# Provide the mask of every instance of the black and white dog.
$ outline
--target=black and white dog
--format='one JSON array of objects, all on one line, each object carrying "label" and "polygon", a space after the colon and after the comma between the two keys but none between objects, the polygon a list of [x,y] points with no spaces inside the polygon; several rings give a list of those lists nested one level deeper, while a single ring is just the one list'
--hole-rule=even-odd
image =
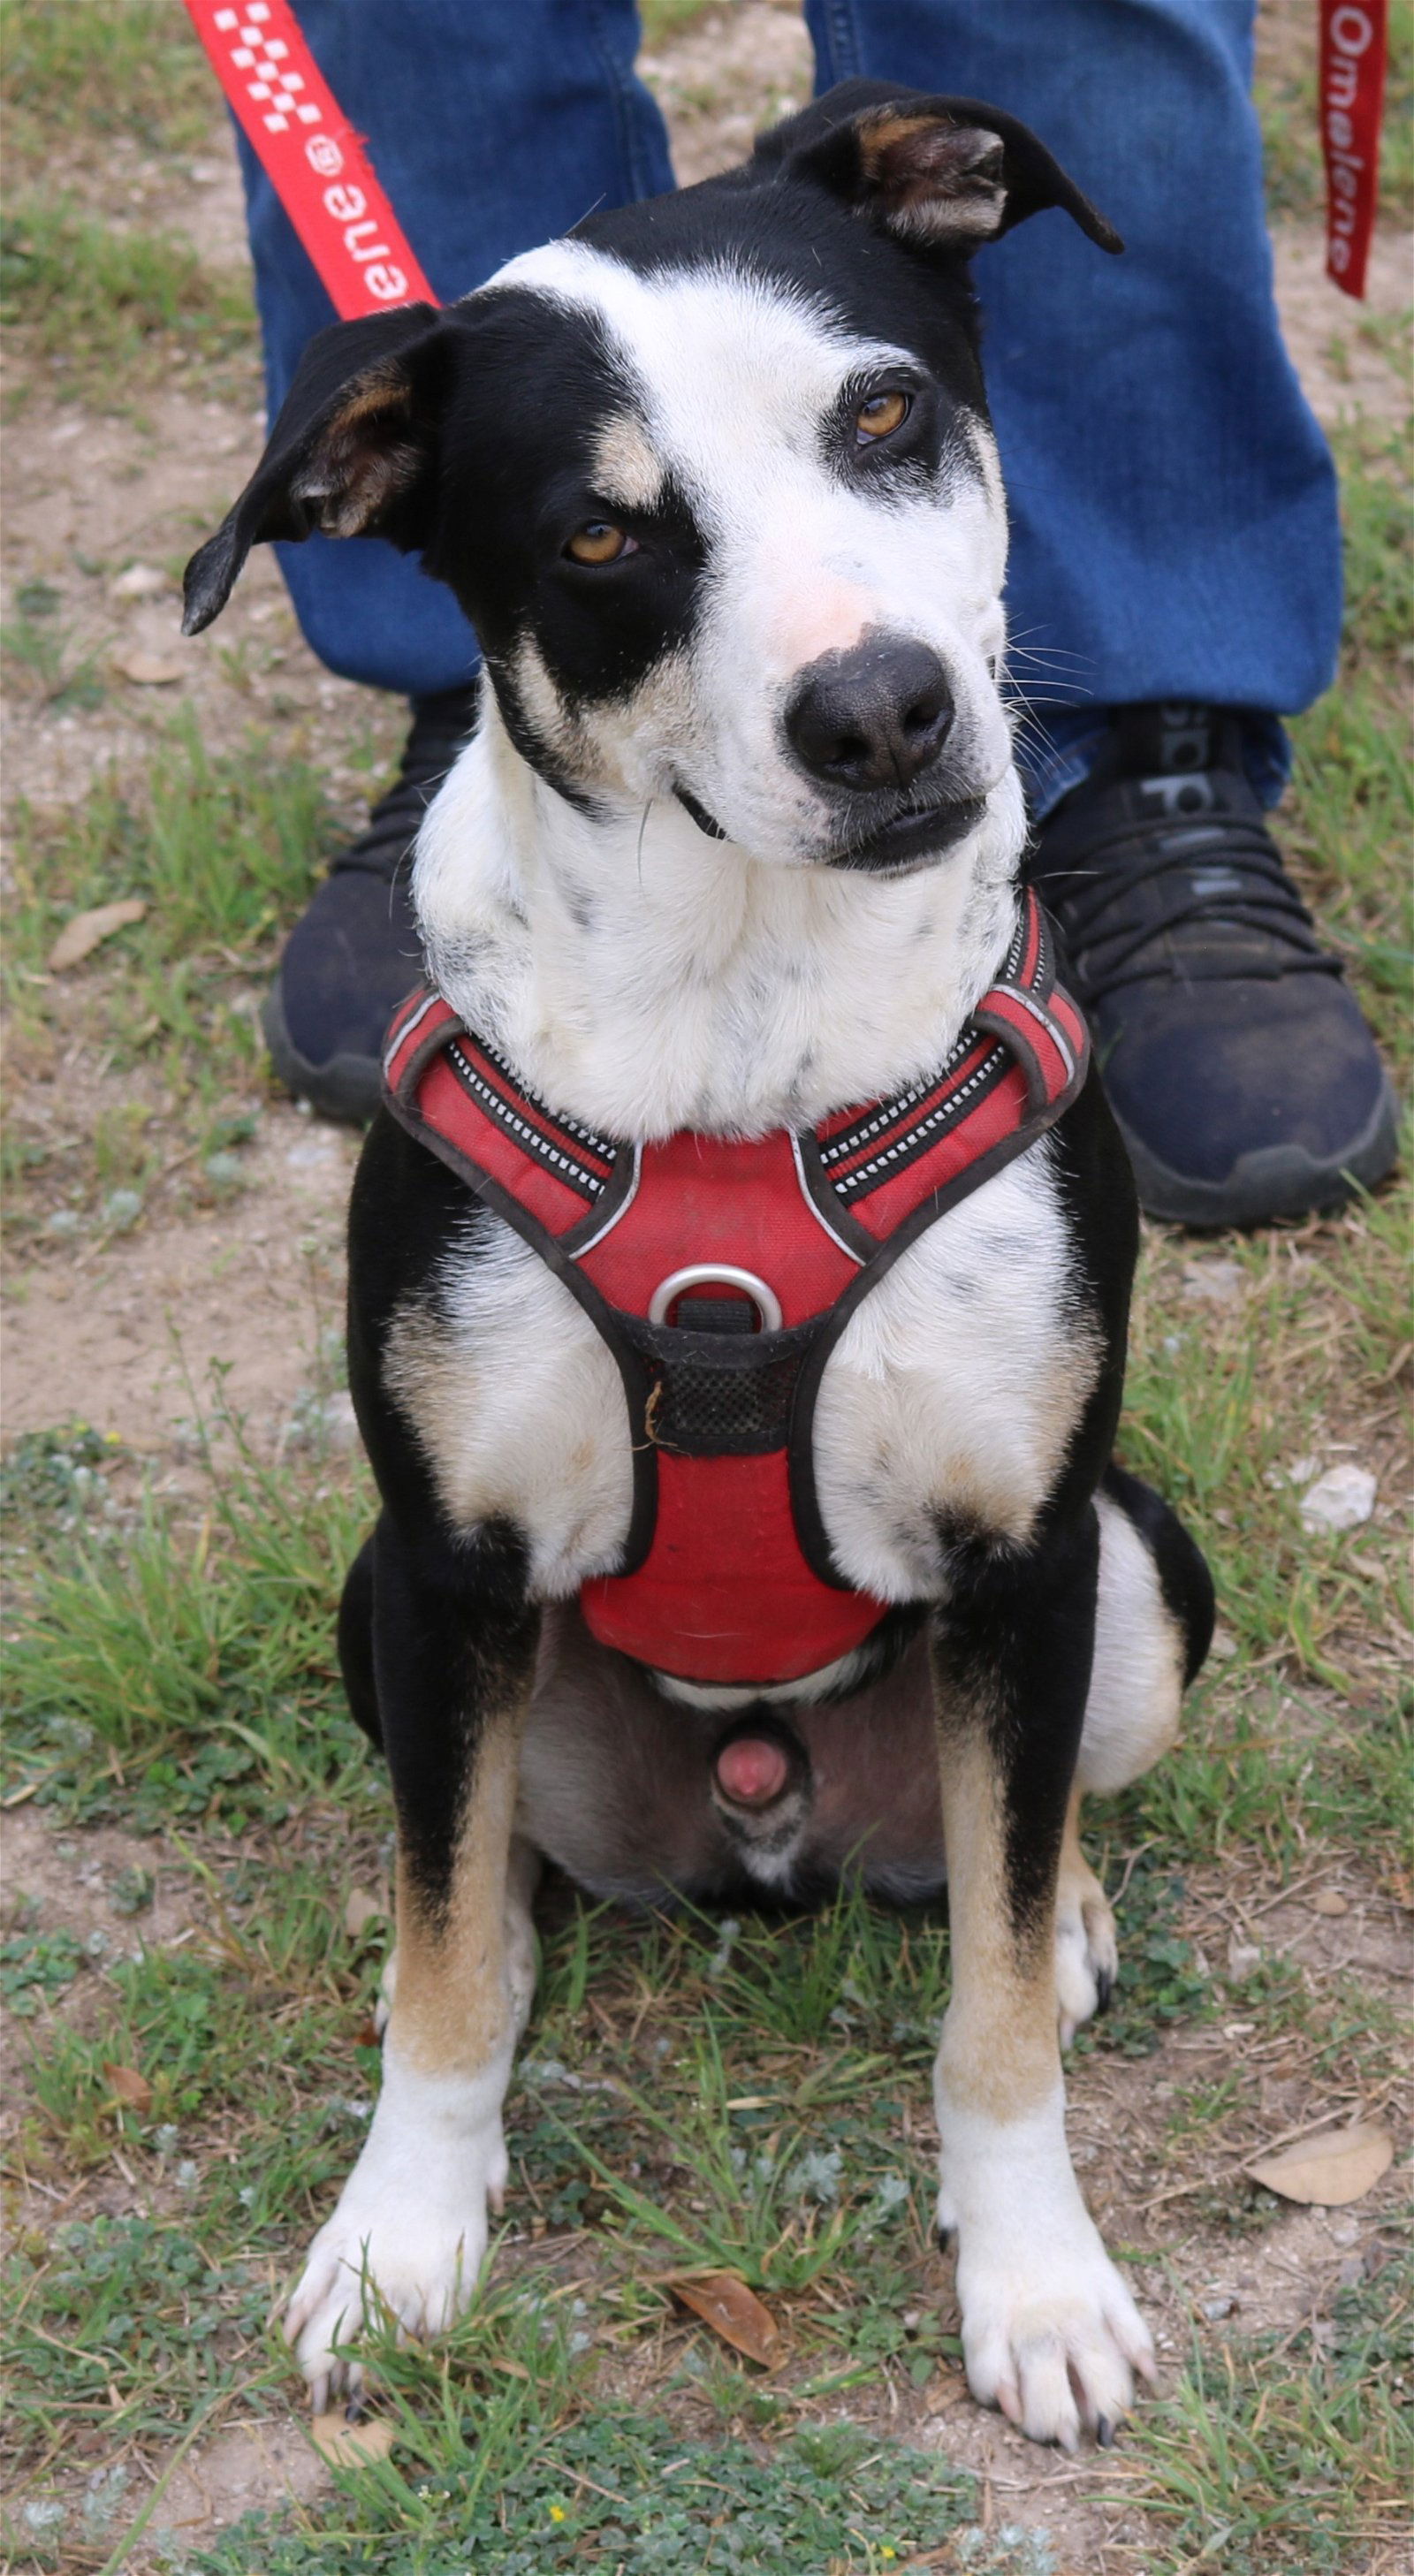
[{"label": "black and white dog", "polygon": [[[716,1349],[742,1317],[794,1368],[793,1326],[756,1273],[707,1264],[717,1303],[619,1318],[620,1344],[575,1266],[601,1235],[521,1221],[511,1188],[472,1187],[406,1108],[369,1132],[351,1217],[350,1380],[384,1509],[346,1589],[340,1641],[354,1714],[387,1752],[398,1816],[397,1955],[380,2098],[364,2150],[294,2294],[287,2327],[319,2402],[349,2377],[332,2344],[358,2328],[362,2272],[409,2331],[436,2330],[471,2296],[508,2169],[501,2109],[533,1982],[530,1901],[542,1853],[599,1896],[818,1896],[848,1867],[897,1898],[949,1883],[954,1981],[936,2066],[943,2227],[954,2232],[970,2385],[1037,2439],[1107,2438],[1153,2366],[1150,2338],[1083,2205],[1065,2144],[1060,2046],[1105,1998],[1116,1968],[1113,1918],[1076,1838],[1079,1794],[1130,1782],[1169,1745],[1212,1624],[1207,1570],[1165,1505],[1111,1466],[1137,1233],[1132,1183],[1101,1095],[1025,990],[1011,1019],[1046,1026],[1075,1079],[968,1190],[939,1191],[837,1313],[805,1421],[819,1588],[867,1605],[868,1638],[779,1679],[618,1649],[590,1616],[634,1560],[641,1452],[682,1459],[632,1373],[677,1340]],[[952,1119],[1002,1077],[983,1002],[1022,983],[1024,813],[1002,695],[1006,514],[981,380],[970,256],[1023,217],[1058,207],[1108,250],[1113,232],[1024,127],[982,105],[851,83],[765,136],[747,166],[669,198],[594,217],[444,312],[418,306],[328,330],[311,347],[252,484],[188,570],[188,632],[217,615],[254,541],[374,532],[422,555],[475,621],[489,676],[478,727],[426,817],[415,884],[431,979],[465,1098],[524,1154],[626,1207],[654,1152],[788,1148],[817,1175],[888,1119]],[[859,1268],[862,1218],[840,1214],[816,1231]]]}]

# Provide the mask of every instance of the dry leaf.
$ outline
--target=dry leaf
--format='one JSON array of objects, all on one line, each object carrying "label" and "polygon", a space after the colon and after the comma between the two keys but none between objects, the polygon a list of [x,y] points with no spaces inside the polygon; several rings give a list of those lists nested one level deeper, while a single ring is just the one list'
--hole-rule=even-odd
[{"label": "dry leaf", "polygon": [[1335,1889],[1320,1889],[1310,1899],[1312,1910],[1322,1916],[1335,1918],[1345,1916],[1349,1910],[1348,1900]]},{"label": "dry leaf", "polygon": [[1298,2203],[1331,2207],[1344,2205],[1365,2195],[1391,2164],[1395,2148],[1388,2132],[1376,2124],[1361,2124],[1301,2141],[1275,2156],[1250,2162],[1245,2169],[1253,2180],[1282,2198]]},{"label": "dry leaf", "polygon": [[151,2085],[139,2071],[127,2066],[104,2062],[102,2071],[115,2096],[126,2105],[141,2114],[147,2113],[152,2107],[153,2095]]},{"label": "dry leaf", "polygon": [[48,964],[51,971],[62,972],[79,963],[101,944],[121,929],[141,921],[147,910],[146,901],[128,897],[73,916],[60,931],[49,954]]},{"label": "dry leaf", "polygon": [[740,2277],[725,2271],[687,2277],[667,2276],[664,2283],[678,2300],[702,2319],[725,2342],[759,2364],[770,2365],[777,2357],[781,2338],[778,2322]]},{"label": "dry leaf", "polygon": [[368,1890],[354,1888],[346,1900],[343,1919],[345,1933],[352,1940],[358,1939],[370,1922],[383,1918],[387,1912],[387,1906]]},{"label": "dry leaf", "polygon": [[316,2448],[328,2463],[335,2466],[354,2465],[384,2458],[389,2454],[396,2438],[396,2425],[388,2419],[375,2417],[356,2423],[349,2423],[342,2412],[335,2410],[314,2417],[310,2433]]},{"label": "dry leaf", "polygon": [[162,686],[176,684],[186,675],[187,665],[173,656],[135,648],[114,658],[116,666],[121,675],[137,685]]}]

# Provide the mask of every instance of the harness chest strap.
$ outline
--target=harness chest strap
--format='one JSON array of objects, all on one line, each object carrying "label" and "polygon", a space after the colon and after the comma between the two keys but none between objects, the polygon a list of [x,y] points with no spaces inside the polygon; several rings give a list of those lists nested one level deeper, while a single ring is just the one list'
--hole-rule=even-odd
[{"label": "harness chest strap", "polygon": [[833,1564],[815,1493],[812,1416],[825,1363],[852,1311],[911,1241],[1043,1133],[1079,1093],[1089,1057],[1084,1015],[1055,983],[1051,933],[1034,894],[1026,892],[1006,963],[940,1068],[895,1098],[832,1114],[811,1131],[741,1141],[686,1132],[643,1147],[612,1139],[546,1108],[435,993],[417,992],[394,1018],[385,1061],[388,1103],[395,1116],[529,1242],[581,1302],[619,1363],[634,1460],[634,1507],[622,1569],[584,1584],[580,1607],[594,1635],[645,1664],[690,1682],[768,1686],[820,1670],[860,1645],[885,1614],[885,1603],[848,1587]]}]

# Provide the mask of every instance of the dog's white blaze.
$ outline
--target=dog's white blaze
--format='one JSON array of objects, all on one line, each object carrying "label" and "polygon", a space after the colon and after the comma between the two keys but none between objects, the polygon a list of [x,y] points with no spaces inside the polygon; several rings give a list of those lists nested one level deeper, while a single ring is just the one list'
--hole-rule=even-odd
[{"label": "dog's white blaze", "polygon": [[[590,709],[583,721],[598,742],[654,746],[730,835],[764,861],[799,863],[839,828],[825,801],[792,767],[780,730],[781,712],[802,669],[825,653],[845,649],[872,627],[932,645],[946,665],[957,707],[954,733],[981,785],[991,785],[1009,765],[1009,730],[988,667],[1005,640],[1000,598],[1006,559],[1006,517],[989,433],[969,415],[967,464],[946,463],[931,489],[841,478],[826,465],[820,440],[845,385],[880,367],[916,368],[908,350],[852,332],[830,313],[825,294],[815,303],[728,264],[645,277],[586,245],[559,242],[514,259],[483,289],[528,288],[597,316],[643,406],[643,435],[617,485],[649,490],[654,459],[686,494],[709,544],[708,578],[693,646],[693,686],[666,711],[648,693],[612,714]],[[606,479],[614,476],[622,434],[617,427],[604,439]]]}]

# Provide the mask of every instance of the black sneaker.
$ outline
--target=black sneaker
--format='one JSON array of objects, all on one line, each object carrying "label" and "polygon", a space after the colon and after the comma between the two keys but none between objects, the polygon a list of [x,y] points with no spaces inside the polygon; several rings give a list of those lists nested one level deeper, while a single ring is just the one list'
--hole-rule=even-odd
[{"label": "black sneaker", "polygon": [[1240,719],[1226,710],[1188,706],[1138,706],[1114,712],[1111,741],[1093,771],[1039,826],[1030,874],[1061,929],[1074,993],[1089,1014],[1107,1092],[1132,1157],[1142,1205],[1151,1216],[1189,1225],[1246,1227],[1331,1206],[1382,1177],[1396,1157],[1395,1103],[1372,1038],[1337,960],[1322,951],[1242,768]]},{"label": "black sneaker", "polygon": [[381,1097],[381,1053],[391,1014],[419,978],[420,950],[410,895],[410,858],[422,816],[476,720],[476,686],[412,701],[413,720],[396,781],[373,808],[366,829],[340,854],[289,938],[261,1017],[275,1071],[294,1093],[331,1118],[362,1124],[373,1116]]}]

